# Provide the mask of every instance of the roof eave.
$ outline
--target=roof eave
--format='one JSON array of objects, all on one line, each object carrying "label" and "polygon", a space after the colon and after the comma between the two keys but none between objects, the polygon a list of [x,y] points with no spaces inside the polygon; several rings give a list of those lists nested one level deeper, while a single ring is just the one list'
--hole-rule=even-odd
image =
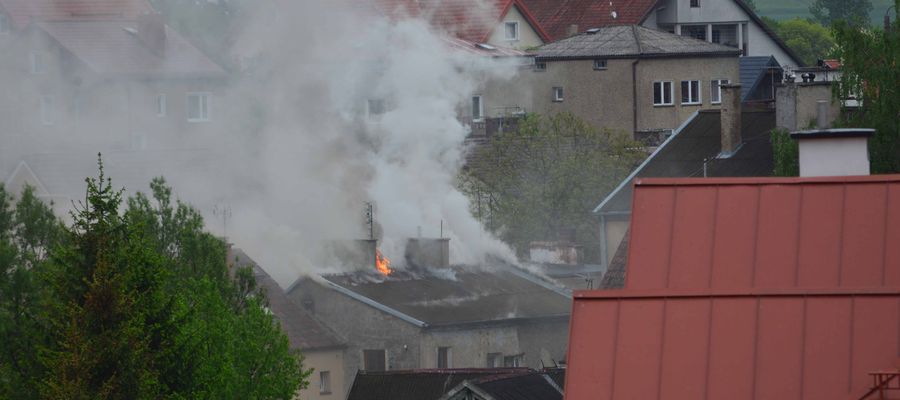
[{"label": "roof eave", "polygon": [[560,61],[583,60],[588,60],[600,58],[607,59],[649,59],[672,58],[683,58],[687,57],[696,58],[708,58],[739,56],[741,53],[739,49],[732,51],[700,52],[672,53],[641,53],[609,55],[604,55],[600,54],[590,55],[564,56],[545,56],[535,55],[536,61]]}]

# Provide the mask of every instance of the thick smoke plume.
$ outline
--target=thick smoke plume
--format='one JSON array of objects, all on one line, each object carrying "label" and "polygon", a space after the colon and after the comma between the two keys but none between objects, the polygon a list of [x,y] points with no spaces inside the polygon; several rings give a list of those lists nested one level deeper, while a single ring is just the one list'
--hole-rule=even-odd
[{"label": "thick smoke plume", "polygon": [[341,2],[287,1],[258,6],[245,26],[236,45],[236,53],[259,61],[251,73],[229,89],[226,102],[234,106],[224,118],[244,118],[229,125],[250,129],[234,132],[226,142],[227,166],[214,181],[216,199],[202,199],[201,203],[227,202],[233,211],[227,234],[284,285],[304,273],[326,266],[315,264],[322,240],[365,238],[364,203],[373,202],[381,251],[401,265],[404,244],[407,237],[440,235],[451,238],[451,263],[481,262],[487,254],[512,260],[510,249],[487,233],[470,212],[468,199],[455,188],[454,181],[463,161],[463,142],[469,130],[457,120],[457,112],[484,79],[510,79],[516,68],[511,64],[449,51],[443,38],[418,19],[391,20],[363,7],[346,7]]}]

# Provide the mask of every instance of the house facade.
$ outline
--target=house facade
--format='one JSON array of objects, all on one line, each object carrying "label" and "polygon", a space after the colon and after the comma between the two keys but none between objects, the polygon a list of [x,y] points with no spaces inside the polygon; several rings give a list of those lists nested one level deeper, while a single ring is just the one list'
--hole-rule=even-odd
[{"label": "house facade", "polygon": [[739,80],[738,51],[731,48],[633,25],[600,28],[543,46],[535,51],[535,65],[526,78],[531,89],[532,110],[546,114],[566,111],[574,113],[597,127],[633,133],[638,137],[647,134],[671,132],[691,115],[699,110],[719,107],[722,100],[720,84]]},{"label": "house facade", "polygon": [[428,368],[479,368],[552,366],[562,361],[566,350],[570,301],[566,291],[510,266],[409,266],[405,269],[396,269],[387,277],[376,271],[374,266],[346,273],[298,279],[286,292],[294,303],[304,308],[333,331],[338,332],[347,348],[344,358],[344,376],[355,376],[358,370],[375,371],[406,370]]}]

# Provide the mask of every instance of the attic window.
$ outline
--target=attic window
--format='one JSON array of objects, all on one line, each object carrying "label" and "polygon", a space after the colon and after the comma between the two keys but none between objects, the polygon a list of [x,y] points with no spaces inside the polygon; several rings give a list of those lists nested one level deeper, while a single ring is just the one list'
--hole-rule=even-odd
[{"label": "attic window", "polygon": [[504,29],[505,35],[505,39],[511,41],[515,41],[519,40],[519,27],[518,22],[512,21],[514,22],[506,22],[504,26],[505,30]]},{"label": "attic window", "polygon": [[122,27],[123,30],[128,33],[132,35],[136,36],[138,35],[138,31],[134,28],[128,27]]},{"label": "attic window", "polygon": [[596,70],[606,70],[607,68],[607,60],[603,59],[595,59],[593,62],[593,69]]},{"label": "attic window", "polygon": [[600,28],[591,28],[586,31],[587,34],[595,34],[599,32],[600,30]]},{"label": "attic window", "polygon": [[479,43],[475,45],[477,48],[491,51],[496,50],[496,47],[493,46],[485,43]]}]

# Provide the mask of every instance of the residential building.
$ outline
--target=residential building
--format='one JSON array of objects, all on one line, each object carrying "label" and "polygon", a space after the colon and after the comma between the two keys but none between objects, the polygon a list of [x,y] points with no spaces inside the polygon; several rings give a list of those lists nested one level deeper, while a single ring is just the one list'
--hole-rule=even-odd
[{"label": "residential building", "polygon": [[393,19],[422,18],[437,30],[457,38],[470,42],[523,50],[538,46],[549,41],[548,36],[520,0],[373,0],[372,5],[383,14]]},{"label": "residential building", "polygon": [[672,34],[635,25],[598,28],[542,46],[534,52],[535,66],[529,77],[523,78],[532,90],[532,110],[542,113],[572,112],[599,128],[606,128],[633,133],[638,137],[670,133],[698,110],[716,108],[721,104],[721,84],[739,80],[739,51],[730,47]]},{"label": "residential building", "polygon": [[781,65],[790,68],[803,66],[802,61],[759,17],[743,0],[628,0],[606,1],[572,0],[522,0],[525,5],[552,40],[559,40],[588,29],[610,26],[634,24],[733,47],[746,56],[774,56]]},{"label": "residential building", "polygon": [[[622,239],[626,237],[631,221],[634,183],[640,179],[652,177],[730,177],[771,176],[774,170],[772,148],[769,137],[771,129],[775,128],[776,112],[767,108],[756,110],[741,106],[740,98],[741,86],[729,84],[723,91],[723,102],[731,107],[724,106],[719,110],[703,110],[692,116],[667,139],[640,165],[600,202],[593,212],[600,218],[602,260],[609,265],[600,288],[621,288],[628,251],[628,242]],[[739,115],[738,119],[733,118],[736,110]]]},{"label": "residential building", "polygon": [[288,338],[291,350],[301,352],[304,358],[303,367],[314,369],[309,378],[309,386],[298,393],[300,399],[336,399],[341,400],[346,399],[344,367],[344,351],[346,346],[335,333],[320,323],[305,310],[292,302],[275,280],[270,277],[261,267],[241,250],[233,247],[230,253],[230,268],[248,266],[252,268],[258,287],[264,290],[268,302],[267,307],[275,317]]},{"label": "residential building", "polygon": [[[795,178],[647,178],[636,181],[628,263],[623,290],[576,292],[565,397],[572,400],[628,398],[711,399],[839,399],[894,398],[898,371],[900,324],[900,254],[895,244],[900,238],[900,175]],[[821,132],[831,138],[835,132]]]},{"label": "residential building", "polygon": [[446,240],[418,239],[420,244],[408,248],[428,249],[425,256],[407,257],[407,267],[395,269],[386,276],[375,268],[374,240],[347,264],[356,268],[349,272],[300,278],[286,290],[294,303],[304,307],[333,331],[339,332],[347,346],[344,376],[354,376],[357,370],[375,371],[438,368],[542,367],[555,365],[563,359],[566,349],[570,298],[567,291],[516,267],[503,265],[449,266],[449,248]]},{"label": "residential building", "polygon": [[564,369],[549,369],[539,371],[527,368],[466,368],[464,369],[432,369],[389,371],[359,371],[346,400],[376,400],[385,399],[408,400],[433,399],[437,400],[464,399],[491,400],[511,399],[536,400],[562,400],[562,382],[564,378]]}]

